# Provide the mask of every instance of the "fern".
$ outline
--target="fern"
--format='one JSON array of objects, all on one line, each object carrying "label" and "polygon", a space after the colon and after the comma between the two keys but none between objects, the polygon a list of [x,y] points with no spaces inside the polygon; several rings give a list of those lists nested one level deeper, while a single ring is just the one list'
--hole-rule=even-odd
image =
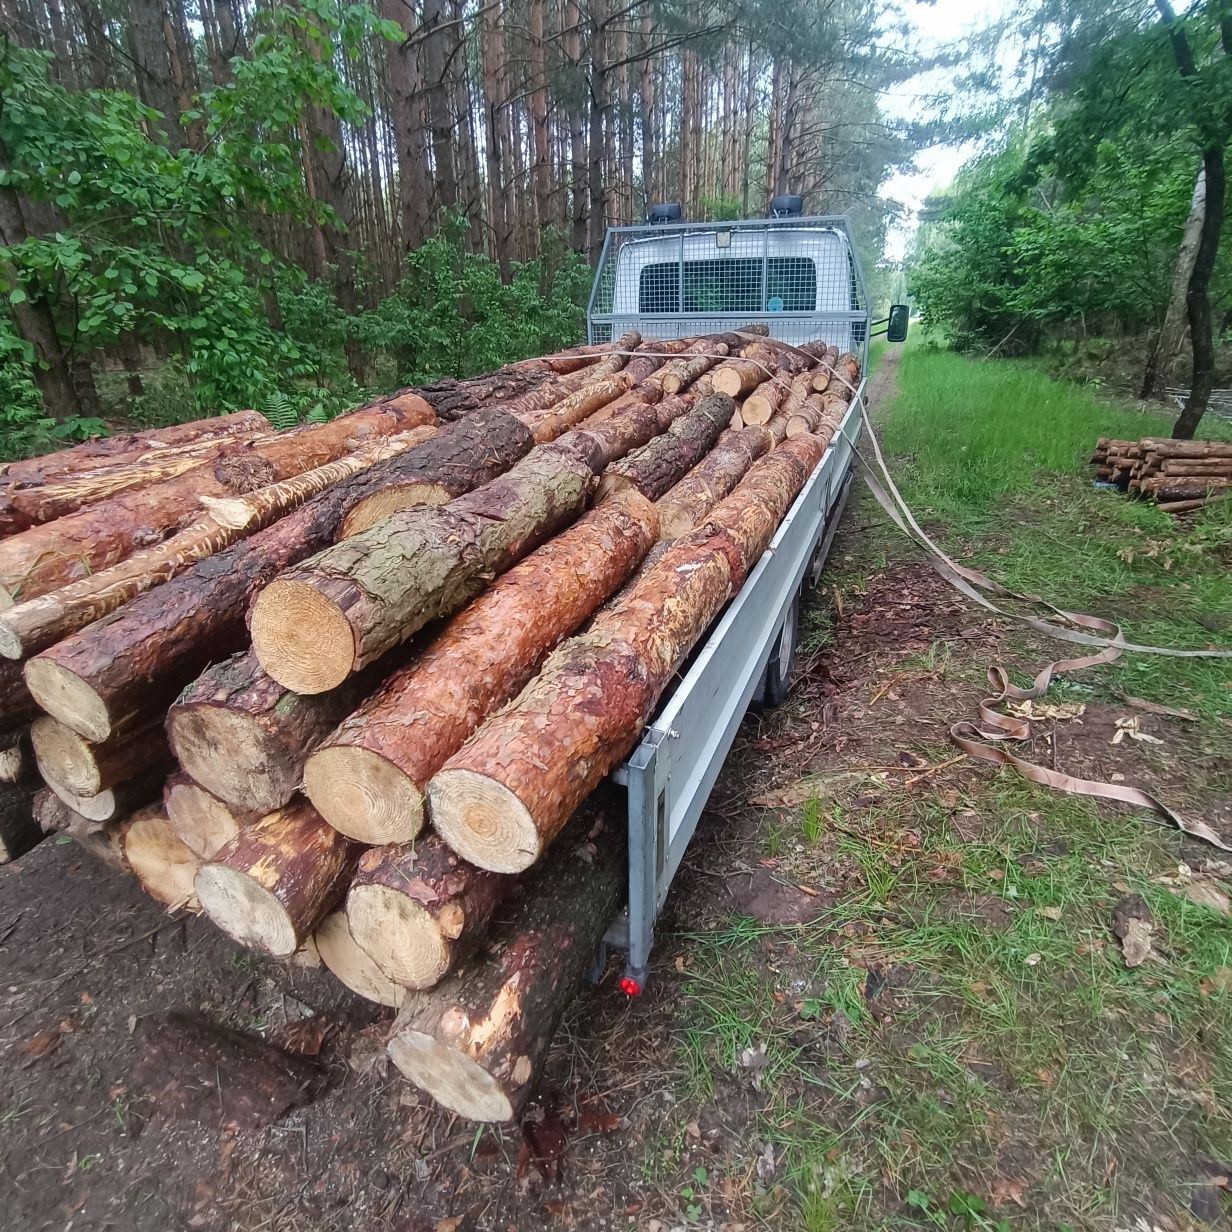
[{"label": "fern", "polygon": [[280,391],[274,391],[267,396],[261,408],[262,412],[277,431],[285,431],[298,425],[299,421],[298,409],[290,397]]}]

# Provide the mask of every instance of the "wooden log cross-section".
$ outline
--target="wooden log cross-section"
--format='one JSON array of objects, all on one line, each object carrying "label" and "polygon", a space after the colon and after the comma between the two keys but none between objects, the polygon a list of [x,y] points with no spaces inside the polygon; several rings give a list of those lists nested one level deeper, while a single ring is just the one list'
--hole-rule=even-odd
[{"label": "wooden log cross-section", "polygon": [[537,544],[572,522],[584,509],[595,486],[595,459],[583,460],[563,437],[559,443],[538,447],[504,475],[442,507],[404,510],[287,571],[258,594],[250,616],[251,641],[264,670],[286,687],[302,693],[324,693],[411,636],[431,620],[453,613]]},{"label": "wooden log cross-section", "polygon": [[163,793],[164,811],[175,833],[194,855],[203,860],[210,859],[245,827],[260,819],[268,810],[240,810],[220,799],[192,780],[190,776],[182,772],[174,774],[166,780]]},{"label": "wooden log cross-section", "polygon": [[147,894],[172,909],[199,910],[193,883],[201,862],[181,841],[158,806],[151,806],[129,820],[122,833],[122,844],[125,863],[134,874]]},{"label": "wooden log cross-section", "polygon": [[407,995],[387,1047],[390,1058],[407,1078],[452,1111],[479,1121],[508,1121],[519,1115],[533,1090],[556,1027],[617,908],[625,865],[622,828],[602,818],[593,824],[583,815],[555,858],[529,880],[512,910],[498,922],[481,956],[429,992]]},{"label": "wooden log cross-section", "polygon": [[134,551],[159,541],[201,516],[202,497],[225,497],[244,493],[320,466],[356,449],[372,436],[387,436],[435,421],[433,412],[423,403],[404,408],[360,410],[325,424],[263,439],[244,451],[166,481],[129,490],[77,512],[0,541],[0,602],[5,606],[46,593],[125,558]]},{"label": "wooden log cross-section", "polygon": [[[605,499],[578,522],[513,567],[453,619],[424,651],[391,677],[308,757],[303,773],[305,791],[324,817],[348,836],[372,844],[411,842],[424,825],[424,790],[429,779],[487,715],[522,689],[549,651],[584,622],[632,573],[658,536],[658,520],[653,507],[634,491]],[[177,718],[172,718],[172,740],[181,749]]]},{"label": "wooden log cross-section", "polygon": [[217,926],[239,943],[283,958],[292,955],[308,938],[343,893],[352,876],[360,849],[323,821],[306,801],[298,800],[244,828],[210,860],[201,865],[194,885],[202,908]]},{"label": "wooden log cross-section", "polygon": [[630,752],[671,676],[726,601],[739,589],[824,451],[822,443],[808,436],[787,443],[754,464],[747,476],[696,531],[672,544],[581,634],[560,646],[513,702],[487,721],[429,782],[429,808],[435,828],[454,850],[472,863],[497,872],[520,872],[535,862],[582,800]]},{"label": "wooden log cross-section", "polygon": [[56,786],[58,793],[84,797],[93,796],[146,773],[165,769],[171,761],[161,723],[154,719],[129,730],[115,731],[104,742],[92,743],[48,714],[31,723],[31,740],[40,773],[47,782]]}]

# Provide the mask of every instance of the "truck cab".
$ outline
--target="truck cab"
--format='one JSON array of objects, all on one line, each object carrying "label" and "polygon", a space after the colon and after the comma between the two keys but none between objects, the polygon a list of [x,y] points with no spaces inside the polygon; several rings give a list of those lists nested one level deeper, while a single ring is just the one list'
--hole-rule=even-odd
[{"label": "truck cab", "polygon": [[772,336],[797,345],[820,338],[865,360],[870,323],[867,291],[846,217],[802,217],[798,197],[777,198],[769,218],[737,221],[682,222],[678,205],[654,206],[645,225],[609,228],[588,305],[588,339],[604,343],[633,328],[646,339],[667,339],[727,331],[745,324],[764,323]]}]

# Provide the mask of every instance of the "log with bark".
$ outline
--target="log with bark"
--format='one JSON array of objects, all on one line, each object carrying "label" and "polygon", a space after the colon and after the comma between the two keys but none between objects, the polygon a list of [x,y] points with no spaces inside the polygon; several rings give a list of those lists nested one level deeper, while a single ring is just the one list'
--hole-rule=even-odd
[{"label": "log with bark", "polygon": [[59,793],[81,797],[94,796],[128,780],[167,769],[171,760],[161,723],[156,719],[128,728],[118,729],[102,742],[90,742],[57,719],[45,714],[31,724],[31,739],[39,771],[48,783],[54,783]]},{"label": "log with bark", "polygon": [[380,664],[352,676],[336,690],[314,695],[297,694],[277,682],[262,669],[255,654],[248,649],[212,666],[185,690],[167,712],[167,734],[178,764],[199,784],[230,805],[245,811],[269,812],[289,802],[302,780],[305,762],[319,743],[377,687],[390,665]]},{"label": "log with bark", "polygon": [[707,454],[730,423],[735,407],[733,400],[725,394],[709,394],[699,400],[690,411],[674,421],[666,431],[604,471],[599,490],[600,495],[633,488],[652,501],[661,497]]},{"label": "log with bark", "polygon": [[180,574],[191,565],[260,530],[331,486],[371,468],[385,474],[385,468],[376,464],[407,451],[435,434],[435,429],[424,427],[397,436],[369,441],[353,453],[289,479],[259,489],[243,497],[205,501],[206,513],[200,520],[153,547],[137,552],[117,564],[0,613],[0,655],[15,659],[30,656],[104,617],[136,596]]},{"label": "log with bark", "polygon": [[429,782],[429,813],[436,830],[465,860],[496,872],[519,872],[535,862],[585,796],[628,754],[678,666],[761,556],[776,528],[824,450],[820,442],[802,436],[759,460],[735,489],[692,534],[675,542],[579,635],[558,648],[517,698],[485,723]]},{"label": "log with bark", "polygon": [[783,404],[792,387],[789,381],[777,373],[772,379],[765,380],[749,393],[740,406],[740,412],[743,423],[747,425],[763,425],[768,423]]},{"label": "log with bark", "polygon": [[93,857],[108,867],[120,872],[131,873],[124,854],[124,839],[132,820],[152,810],[152,806],[138,810],[135,814],[120,817],[104,822],[95,822],[74,812],[49,788],[45,787],[36,792],[32,804],[34,816],[45,834],[62,833],[70,837]]},{"label": "log with bark", "polygon": [[321,961],[337,979],[353,992],[370,1001],[395,1008],[402,1004],[406,995],[406,989],[388,978],[374,961],[352,938],[345,910],[336,910],[329,913],[313,933],[312,940]]},{"label": "log with bark", "polygon": [[772,433],[766,427],[750,426],[737,431],[724,434],[709,454],[657,502],[662,539],[675,539],[687,534],[733,489],[756,459],[770,451],[775,443]]},{"label": "log with bark", "polygon": [[584,344],[543,357],[542,362],[552,370],[562,373],[568,373],[588,366],[611,355],[613,352],[634,351],[642,344],[642,336],[637,330],[631,330],[609,343]]},{"label": "log with bark", "polygon": [[130,815],[156,800],[160,794],[165,776],[165,762],[158,761],[132,778],[124,780],[94,795],[77,795],[69,792],[54,780],[47,780],[47,786],[76,814],[93,823],[102,823]]},{"label": "log with bark", "polygon": [[442,505],[507,471],[530,451],[536,441],[530,429],[520,420],[500,410],[479,410],[401,455],[396,466],[383,467],[369,479],[369,491],[356,500],[342,522],[339,538],[356,534],[397,511],[419,505]]},{"label": "log with bark", "polygon": [[285,572],[258,595],[249,619],[253,646],[264,669],[279,682],[300,693],[325,692],[410,637],[431,620],[453,613],[536,545],[574,520],[584,509],[594,488],[596,458],[584,461],[564,439],[556,444],[538,447],[507,473],[444,507],[405,510]]},{"label": "log with bark", "polygon": [[0,596],[7,596],[8,603],[34,598],[123,559],[136,550],[158,542],[197,519],[202,511],[202,498],[242,494],[320,466],[354,450],[374,436],[387,436],[432,422],[434,415],[425,404],[401,410],[382,409],[358,411],[325,424],[266,438],[241,452],[199,467],[176,478],[125,492],[75,513],[0,541]]},{"label": "log with bark", "polygon": [[562,845],[559,857],[534,875],[494,930],[485,951],[430,992],[409,995],[400,1011],[387,1049],[390,1057],[405,1076],[452,1111],[479,1121],[508,1121],[519,1115],[534,1089],[556,1027],[619,905],[624,867],[624,838],[621,826],[603,820],[579,826],[574,839]]},{"label": "log with bark", "polygon": [[743,357],[726,361],[711,372],[711,389],[716,392],[727,394],[734,399],[743,398],[774,373],[774,369],[763,360]]},{"label": "log with bark", "polygon": [[194,855],[203,860],[210,859],[244,827],[257,821],[268,811],[242,810],[220,799],[194,781],[187,773],[179,772],[166,779],[163,796],[164,811],[175,833]]},{"label": "log with bark", "polygon": [[474,867],[459,857],[439,836],[430,833],[421,842],[374,847],[364,853],[347,897],[346,912],[351,935],[386,977],[407,989],[429,989],[479,948],[495,910],[514,883],[514,879]]},{"label": "log with bark", "polygon": [[21,667],[17,662],[0,661],[0,743],[11,744],[14,733],[24,730],[30,721],[41,713],[40,707],[30,692]]},{"label": "log with bark", "polygon": [[122,837],[124,860],[148,895],[173,910],[182,909],[196,913],[199,909],[194,887],[194,879],[200,867],[200,861],[179,838],[158,806],[153,806],[129,820]]},{"label": "log with bark", "polygon": [[658,375],[657,383],[665,395],[673,395],[689,387],[704,373],[711,369],[729,354],[729,346],[721,341],[702,338],[688,348],[679,359],[669,361]]},{"label": "log with bark", "polygon": [[569,429],[576,426],[592,414],[630,391],[636,382],[636,373],[621,371],[589,383],[582,388],[547,407],[519,417],[531,428],[536,443],[547,443],[555,440]]},{"label": "log with bark", "polygon": [[354,871],[360,849],[327,824],[306,801],[297,800],[244,828],[199,869],[194,886],[202,908],[215,924],[236,942],[281,957],[289,957],[303,944],[344,893]]},{"label": "log with bark", "polygon": [[134,486],[173,478],[208,462],[221,458],[271,434],[263,433],[208,438],[201,442],[148,451],[135,456],[101,464],[35,484],[14,484],[5,498],[8,514],[4,521],[5,533],[10,534],[68,514]]},{"label": "log with bark", "polygon": [[547,653],[579,627],[631,574],[656,539],[659,524],[653,507],[634,491],[604,499],[577,523],[513,567],[451,621],[424,651],[400,670],[313,752],[303,770],[305,791],[324,817],[346,834],[367,844],[410,842],[424,826],[424,790],[429,779],[487,715],[515,695],[533,675]]},{"label": "log with bark", "polygon": [[259,533],[201,561],[166,583],[46,650],[25,665],[31,691],[42,708],[90,740],[105,740],[114,726],[159,713],[207,665],[229,656],[247,642],[244,615],[254,594],[284,569],[332,544],[342,519],[368,479],[362,474],[333,486]]}]

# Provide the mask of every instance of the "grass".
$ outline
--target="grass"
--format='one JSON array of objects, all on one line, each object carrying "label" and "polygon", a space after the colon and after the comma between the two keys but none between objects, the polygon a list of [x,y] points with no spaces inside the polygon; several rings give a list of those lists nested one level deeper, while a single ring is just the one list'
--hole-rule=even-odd
[{"label": "grass", "polygon": [[[686,1109],[724,1101],[733,1083],[756,1086],[747,1134],[749,1159],[768,1142],[779,1160],[773,1179],[749,1179],[749,1209],[758,1226],[805,1229],[1119,1229],[1195,1226],[1188,1202],[1202,1176],[1197,1160],[1232,1161],[1232,920],[1179,894],[1177,866],[1219,856],[1144,817],[1036,788],[1016,777],[960,768],[906,791],[890,775],[868,805],[821,797],[767,814],[749,864],[768,859],[793,882],[829,890],[826,910],[808,927],[772,928],[742,917],[687,935],[689,960],[676,1013],[678,1095]],[[1091,485],[1086,459],[1097,435],[1143,436],[1167,422],[1051,380],[1024,363],[974,363],[915,343],[902,358],[898,396],[883,414],[884,443],[907,500],[950,550],[1012,585],[1121,621],[1131,638],[1179,647],[1232,643],[1232,515],[1215,511],[1185,524]],[[1229,791],[1232,673],[1227,664],[1126,655],[1120,663],[1059,681],[1054,696],[1084,701],[1129,692],[1199,712],[1189,743],[1214,766],[1194,791]],[[825,585],[853,611],[884,562],[914,557],[914,550],[882,528],[841,544]],[[938,640],[922,652],[899,652],[888,676],[864,681],[862,700],[893,677],[978,682],[988,648]],[[1114,907],[1139,894],[1152,915],[1154,958],[1130,969],[1111,930]],[[841,624],[824,601],[805,613],[814,654],[841,640]],[[886,764],[896,747],[892,730],[885,748],[857,750],[849,764]],[[1068,652],[1009,634],[1001,647],[1058,657]],[[861,496],[847,524],[877,521],[873,504]],[[935,766],[953,752],[930,739],[917,749]],[[843,769],[842,760],[824,752],[806,774]],[[752,1177],[750,1160],[724,1165]],[[702,1219],[696,1195],[684,1221]],[[784,723],[814,718],[798,709]]]}]

